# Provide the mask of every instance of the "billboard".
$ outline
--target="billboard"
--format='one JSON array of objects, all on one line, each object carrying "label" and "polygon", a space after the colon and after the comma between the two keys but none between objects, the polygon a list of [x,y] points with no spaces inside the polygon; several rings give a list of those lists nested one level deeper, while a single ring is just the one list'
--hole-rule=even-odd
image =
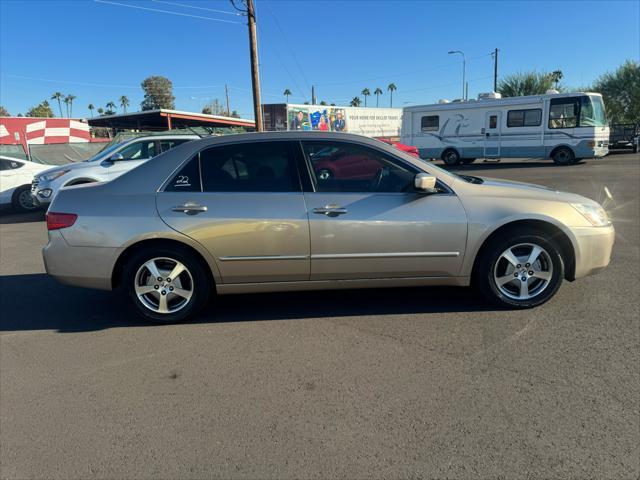
[{"label": "billboard", "polygon": [[304,130],[331,131],[353,133],[373,137],[398,137],[400,134],[402,118],[402,109],[390,108],[371,108],[313,105],[283,104],[276,104],[272,105],[264,105],[265,127],[269,130]]}]

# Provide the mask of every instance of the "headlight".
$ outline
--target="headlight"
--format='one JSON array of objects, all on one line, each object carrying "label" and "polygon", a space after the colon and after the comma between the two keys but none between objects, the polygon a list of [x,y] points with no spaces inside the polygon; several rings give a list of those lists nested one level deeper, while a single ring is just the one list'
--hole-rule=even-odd
[{"label": "headlight", "polygon": [[573,207],[580,213],[594,226],[607,226],[611,224],[611,223],[606,212],[602,207],[598,205],[582,204],[572,204]]},{"label": "headlight", "polygon": [[70,171],[71,170],[59,170],[61,171],[56,171],[48,174],[40,175],[38,179],[49,182],[54,180],[64,175]]}]

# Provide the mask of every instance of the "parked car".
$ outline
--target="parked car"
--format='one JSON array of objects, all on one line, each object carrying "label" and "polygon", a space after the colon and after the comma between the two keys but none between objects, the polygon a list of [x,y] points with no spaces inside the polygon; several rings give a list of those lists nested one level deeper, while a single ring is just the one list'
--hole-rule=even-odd
[{"label": "parked car", "polygon": [[612,124],[610,128],[609,149],[630,149],[635,153],[637,153],[640,139],[640,127],[638,124],[630,123],[620,123],[616,124]]},{"label": "parked car", "polygon": [[25,160],[4,156],[0,156],[0,206],[12,205],[13,208],[18,211],[31,211],[37,208],[34,204],[30,193],[31,187],[31,182],[34,175],[49,168],[49,166]]},{"label": "parked car", "polygon": [[96,182],[110,181],[126,172],[135,168],[151,158],[176,146],[201,137],[195,135],[155,135],[134,138],[109,146],[88,160],[55,167],[40,173],[33,178],[31,191],[34,201],[37,205],[48,206],[59,190],[63,187]]},{"label": "parked car", "polygon": [[[550,300],[564,279],[571,281],[594,273],[608,265],[614,241],[614,228],[601,205],[585,197],[528,184],[458,175],[426,163],[373,139],[344,133],[286,131],[206,138],[181,145],[110,182],[64,188],[55,198],[46,217],[50,240],[43,251],[47,273],[65,284],[109,290],[121,287],[142,317],[157,322],[178,321],[197,314],[212,294],[344,288],[432,285],[476,285],[488,300],[507,308],[530,308]],[[369,170],[369,176],[319,178],[315,162],[324,162],[325,153],[339,150],[377,160],[378,171]]]},{"label": "parked car", "polygon": [[419,152],[418,148],[414,146],[410,146],[397,141],[393,141],[386,138],[375,138],[378,140],[393,146],[419,159]]}]

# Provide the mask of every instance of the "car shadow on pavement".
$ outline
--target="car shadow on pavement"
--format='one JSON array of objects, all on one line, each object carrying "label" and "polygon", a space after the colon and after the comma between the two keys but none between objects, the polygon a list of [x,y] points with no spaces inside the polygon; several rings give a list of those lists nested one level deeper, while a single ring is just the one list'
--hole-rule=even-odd
[{"label": "car shadow on pavement", "polygon": [[11,209],[4,209],[0,211],[0,225],[5,224],[26,223],[39,222],[45,220],[45,215],[46,211],[44,209],[31,212],[21,213],[16,212]]},{"label": "car shadow on pavement", "polygon": [[[485,311],[496,310],[478,298],[472,289],[457,287],[414,287],[354,290],[342,290],[232,295],[215,297],[200,315],[190,323],[218,323],[336,317],[390,315]],[[147,327],[151,325],[138,317],[131,309],[126,298],[119,292],[97,291],[61,285],[45,274],[0,276],[0,332],[43,330],[52,330],[60,332],[83,332],[122,327]]]},{"label": "car shadow on pavement", "polygon": [[543,168],[569,168],[575,166],[581,166],[587,164],[582,160],[568,166],[564,166],[558,165],[551,161],[542,160],[538,161],[513,161],[515,162],[505,161],[496,162],[494,161],[485,162],[478,160],[472,164],[466,165],[449,166],[442,164],[437,165],[449,171],[458,172],[472,172],[475,170],[487,170],[510,169]]}]

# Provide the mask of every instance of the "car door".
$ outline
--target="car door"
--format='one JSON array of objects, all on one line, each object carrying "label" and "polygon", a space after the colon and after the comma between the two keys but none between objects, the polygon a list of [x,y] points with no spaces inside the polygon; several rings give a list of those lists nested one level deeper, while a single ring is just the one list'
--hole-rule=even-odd
[{"label": "car door", "polygon": [[310,271],[310,246],[307,213],[291,141],[263,141],[231,144],[206,148],[186,163],[158,194],[157,203],[159,214],[168,225],[201,243],[215,257],[224,283],[242,283],[288,281],[308,281]]},{"label": "car door", "polygon": [[158,142],[155,140],[140,140],[123,147],[123,148],[114,153],[121,155],[122,159],[115,161],[106,160],[104,163],[108,166],[108,179],[112,180],[117,177],[143,163],[158,154]]},{"label": "car door", "polygon": [[[311,246],[311,280],[425,277],[430,276],[441,277],[456,276],[460,268],[466,244],[467,226],[466,214],[457,196],[444,185],[440,185],[440,193],[428,194],[416,191],[413,186],[418,169],[387,153],[361,144],[339,141],[320,140],[300,142],[312,183],[311,191],[305,191],[305,199],[308,210]],[[362,163],[363,175],[359,173],[350,178],[322,177],[318,175],[313,155],[329,144],[366,158]],[[364,172],[372,172],[371,165],[374,161],[378,166],[377,170],[363,179]]]}]

